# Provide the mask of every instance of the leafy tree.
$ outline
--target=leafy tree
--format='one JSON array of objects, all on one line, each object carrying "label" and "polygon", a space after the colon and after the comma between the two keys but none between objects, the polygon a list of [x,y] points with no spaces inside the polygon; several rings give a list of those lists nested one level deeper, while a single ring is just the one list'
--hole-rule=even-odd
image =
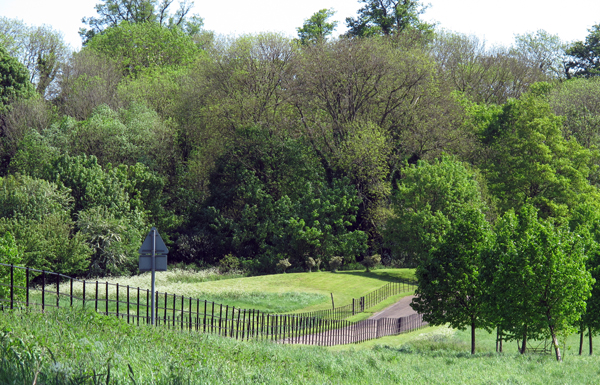
[{"label": "leafy tree", "polygon": [[331,35],[337,26],[337,21],[329,22],[328,19],[332,17],[336,12],[332,9],[322,9],[315,13],[308,19],[306,19],[302,27],[297,28],[298,36],[302,44],[306,44],[310,43],[314,44],[326,41],[327,37]]},{"label": "leafy tree", "polygon": [[61,92],[55,101],[60,113],[81,120],[86,120],[96,108],[104,104],[113,109],[118,109],[123,105],[118,93],[118,87],[123,77],[122,69],[117,62],[93,50],[83,50],[73,55],[64,68],[60,83]]},{"label": "leafy tree", "polygon": [[515,39],[514,48],[517,55],[522,56],[524,60],[528,62],[530,67],[539,69],[553,78],[564,78],[566,75],[566,52],[567,44],[561,40],[558,35],[553,35],[543,30],[515,35]]},{"label": "leafy tree", "polygon": [[[22,266],[22,254],[18,249],[15,239],[10,232],[7,232],[0,237],[0,263],[9,265]],[[14,269],[13,272],[12,283],[14,288],[13,291],[13,298],[18,299],[22,298],[25,293],[25,289],[19,289],[17,286],[24,288],[26,285],[26,280],[25,271],[21,269]],[[10,267],[0,266],[0,298],[5,299],[10,298],[10,290],[11,278]]]},{"label": "leafy tree", "polygon": [[596,76],[600,74],[600,24],[597,24],[588,30],[589,34],[586,36],[585,41],[579,41],[572,43],[570,47],[567,48],[566,52],[569,57],[566,66],[566,72],[567,78],[576,77],[581,77],[588,78]]},{"label": "leafy tree", "polygon": [[587,179],[593,167],[593,153],[583,147],[575,140],[566,140],[562,131],[562,119],[552,114],[546,95],[550,88],[548,84],[540,83],[519,100],[511,100],[503,106],[502,113],[488,127],[484,140],[488,142],[491,149],[484,166],[490,190],[498,200],[498,206],[502,213],[512,208],[517,210],[526,203],[531,204],[538,208],[542,217],[567,217],[571,209],[586,200],[596,200],[598,193],[595,188],[589,184]]},{"label": "leafy tree", "polygon": [[482,327],[486,328],[490,325],[485,312],[485,298],[486,284],[480,276],[482,252],[488,248],[492,240],[492,232],[483,212],[478,207],[465,207],[456,217],[451,227],[446,233],[441,241],[430,251],[428,256],[419,262],[416,272],[418,284],[411,307],[419,313],[423,315],[423,319],[433,325],[442,325],[448,323],[452,327],[462,329],[470,326],[471,332],[471,354],[475,354],[475,330]]},{"label": "leafy tree", "polygon": [[574,209],[569,222],[570,228],[577,234],[582,237],[585,246],[585,250],[588,257],[586,261],[586,269],[591,275],[594,280],[592,285],[591,296],[587,299],[584,313],[579,324],[580,330],[580,347],[579,354],[582,353],[583,336],[586,328],[588,332],[589,342],[589,354],[591,355],[593,351],[593,341],[592,337],[600,332],[600,213],[597,206],[589,204],[585,204]]},{"label": "leafy tree", "polygon": [[512,210],[503,215],[496,228],[497,240],[487,264],[494,272],[490,291],[496,294],[497,308],[502,315],[502,328],[507,331],[509,340],[523,338],[521,352],[525,351],[528,338],[550,337],[555,350],[557,360],[562,361],[557,336],[562,332],[570,332],[585,310],[585,301],[589,297],[593,281],[590,274],[585,268],[586,252],[584,243],[580,237],[570,231],[567,224],[554,224],[552,220],[543,220],[538,217],[538,210],[530,205],[524,205],[516,216]]},{"label": "leafy tree", "polygon": [[426,260],[430,252],[438,248],[463,214],[465,210],[478,210],[486,213],[488,209],[484,199],[484,189],[475,173],[462,163],[447,157],[430,163],[421,160],[415,165],[407,166],[404,171],[404,177],[398,184],[397,189],[392,198],[393,213],[387,223],[384,239],[391,249],[395,258],[402,260],[408,265],[414,265]]},{"label": "leafy tree", "polygon": [[438,65],[438,71],[454,88],[464,94],[472,100],[479,103],[490,103],[503,104],[510,98],[517,98],[529,88],[535,82],[547,80],[547,76],[535,60],[535,52],[528,52],[534,48],[528,48],[527,44],[535,44],[527,40],[519,45],[519,49],[509,49],[501,47],[487,48],[484,41],[476,37],[455,33],[442,32],[437,34],[433,44],[432,54]]},{"label": "leafy tree", "polygon": [[155,23],[163,27],[167,27],[173,29],[176,27],[186,31],[192,34],[197,33],[203,24],[203,20],[197,15],[188,16],[195,2],[191,1],[185,0],[179,3],[179,9],[172,14],[168,11],[175,0],[130,0],[104,0],[95,6],[99,17],[93,17],[83,18],[82,22],[88,25],[89,29],[82,28],[79,32],[85,44],[96,35],[101,34],[107,29],[117,25],[124,21],[131,23]]},{"label": "leafy tree", "polygon": [[590,79],[573,79],[561,83],[553,88],[549,94],[549,102],[553,113],[559,116],[563,117],[563,131],[566,138],[574,137],[580,145],[588,149],[600,148],[600,101],[597,96],[600,91],[600,79],[596,78]]},{"label": "leafy tree", "polygon": [[124,75],[130,75],[134,76],[144,69],[148,68],[185,65],[196,59],[200,52],[191,38],[179,29],[170,29],[155,23],[131,23],[124,21],[117,25],[110,27],[100,35],[95,36],[87,44],[85,49],[92,49],[116,61],[122,67]]},{"label": "leafy tree", "polygon": [[30,26],[17,19],[11,19],[0,16],[0,45],[4,45],[10,55],[15,57],[26,66],[30,75],[30,80],[35,86],[37,91],[42,97],[51,98],[55,97],[59,91],[58,86],[58,77],[71,52],[61,33],[46,25],[38,26]]},{"label": "leafy tree", "polygon": [[89,259],[90,253],[81,236],[76,234],[69,214],[72,206],[72,200],[68,189],[59,187],[55,184],[25,176],[0,178],[0,235],[9,232],[14,236],[22,257],[22,263],[29,267],[59,272],[65,274],[80,274],[86,270]]},{"label": "leafy tree", "polygon": [[[21,98],[25,99],[34,96],[35,90],[29,79],[28,69],[15,58],[9,55],[6,49],[0,45],[0,115],[4,114],[10,110],[9,105],[16,100]],[[0,131],[0,137],[4,136]]]},{"label": "leafy tree", "polygon": [[422,21],[419,16],[424,13],[426,7],[422,6],[418,0],[358,0],[364,5],[358,12],[357,18],[346,17],[346,24],[349,29],[347,33],[348,36],[368,37],[375,35],[385,35],[398,34],[410,30],[417,30],[426,33],[433,33],[433,25]]}]

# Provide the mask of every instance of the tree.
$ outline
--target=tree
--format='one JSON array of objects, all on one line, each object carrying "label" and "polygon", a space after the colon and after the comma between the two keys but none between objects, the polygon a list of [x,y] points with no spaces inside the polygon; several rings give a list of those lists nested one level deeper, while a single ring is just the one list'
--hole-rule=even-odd
[{"label": "tree", "polygon": [[395,258],[403,260],[406,265],[414,265],[426,260],[430,252],[438,248],[466,210],[475,209],[488,214],[483,187],[476,174],[465,165],[453,159],[446,157],[430,163],[421,160],[415,165],[410,165],[403,170],[404,177],[399,183],[392,199],[393,212],[387,222],[384,238],[394,254]]},{"label": "tree", "polygon": [[55,97],[59,91],[58,79],[63,67],[71,53],[61,33],[46,25],[38,26],[30,26],[17,19],[11,19],[0,16],[0,45],[4,45],[8,52],[26,66],[29,71],[31,81],[35,86],[38,94],[49,99]]},{"label": "tree", "polygon": [[398,34],[412,29],[428,34],[433,32],[433,25],[420,20],[419,15],[423,14],[426,9],[418,0],[358,0],[365,5],[359,10],[356,18],[346,17],[346,24],[349,29],[346,34],[347,36],[366,37],[377,35],[385,35]]},{"label": "tree", "polygon": [[[28,69],[15,58],[9,55],[6,49],[0,45],[0,115],[5,114],[10,108],[10,104],[18,99],[26,99],[31,97],[35,94],[35,90],[29,79]],[[4,136],[0,131],[0,137]]]},{"label": "tree", "polygon": [[197,33],[203,24],[202,18],[195,14],[188,17],[188,15],[194,5],[193,1],[184,0],[179,3],[179,9],[173,14],[169,13],[169,9],[175,0],[130,0],[103,0],[103,2],[97,4],[95,8],[99,16],[93,17],[83,18],[82,22],[88,25],[89,29],[81,28],[79,32],[85,44],[93,37],[98,34],[102,34],[107,29],[117,25],[124,21],[131,23],[146,23],[144,22],[156,23],[161,26],[171,28],[179,28],[191,34]]},{"label": "tree", "polygon": [[502,47],[486,47],[485,41],[473,36],[448,32],[442,32],[436,34],[432,47],[432,55],[438,65],[440,76],[447,80],[454,88],[464,94],[470,99],[479,103],[488,103],[503,104],[510,98],[517,98],[529,88],[535,82],[547,80],[547,76],[539,66],[533,53],[529,53],[530,47],[520,47],[520,49],[509,49]]},{"label": "tree", "polygon": [[486,284],[480,276],[482,252],[488,248],[492,240],[492,232],[483,212],[478,207],[463,207],[454,220],[451,227],[443,236],[442,240],[431,249],[427,257],[420,261],[416,271],[418,284],[411,307],[419,313],[423,315],[423,319],[433,325],[442,325],[447,323],[454,328],[463,329],[470,326],[471,332],[471,354],[475,354],[475,330],[482,327],[487,328],[489,323],[485,316],[485,298]]},{"label": "tree", "polygon": [[558,35],[553,35],[543,30],[515,35],[515,42],[514,47],[516,56],[522,56],[523,59],[528,62],[530,67],[539,69],[551,77],[560,79],[566,77],[566,52],[567,44],[561,40]]},{"label": "tree", "polygon": [[94,36],[86,45],[85,50],[91,49],[118,63],[122,68],[124,76],[136,76],[145,69],[152,69],[156,67],[183,66],[194,61],[201,52],[195,44],[190,36],[179,29],[170,29],[159,24],[150,22],[136,23],[131,23],[127,21],[122,21],[118,25],[112,26],[99,35]]},{"label": "tree", "polygon": [[315,13],[308,19],[306,19],[302,27],[297,28],[298,36],[302,44],[306,44],[310,43],[314,44],[326,41],[327,37],[331,35],[337,26],[337,21],[329,22],[328,19],[332,17],[336,12],[332,9],[322,9]]},{"label": "tree", "polygon": [[586,254],[585,245],[581,237],[570,231],[567,224],[555,224],[552,219],[546,220],[538,218],[538,210],[530,205],[524,205],[516,216],[512,209],[504,215],[496,226],[496,242],[486,263],[488,268],[493,270],[493,283],[489,285],[497,304],[497,309],[502,315],[501,327],[507,331],[509,339],[518,339],[522,337],[522,353],[526,350],[527,338],[550,336],[558,361],[562,360],[557,336],[562,332],[567,333],[571,331],[585,310],[585,301],[590,295],[593,279],[585,267]]},{"label": "tree", "polygon": [[542,217],[567,217],[571,209],[584,201],[598,199],[598,192],[587,180],[593,169],[593,152],[584,148],[575,140],[565,140],[562,129],[562,119],[552,114],[547,98],[551,86],[546,83],[540,83],[518,100],[511,100],[504,105],[500,114],[488,127],[484,135],[484,141],[491,148],[483,166],[490,190],[498,200],[498,205],[501,212],[505,212],[512,208],[516,210],[526,204],[531,204],[538,208]]},{"label": "tree", "polygon": [[597,24],[588,29],[589,34],[586,37],[584,42],[580,41],[575,42],[565,51],[569,57],[566,66],[566,72],[567,78],[578,77],[590,78],[600,74],[600,24]]}]

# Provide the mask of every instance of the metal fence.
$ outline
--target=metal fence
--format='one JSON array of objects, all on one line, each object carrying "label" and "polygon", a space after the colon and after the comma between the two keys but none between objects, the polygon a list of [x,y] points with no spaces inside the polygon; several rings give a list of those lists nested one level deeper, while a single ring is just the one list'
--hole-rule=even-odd
[{"label": "metal fence", "polygon": [[[179,295],[159,292],[154,293],[156,308],[156,325],[177,329],[183,329],[216,334],[242,340],[255,339],[297,344],[330,345],[353,343],[416,329],[426,325],[419,314],[395,319],[366,320],[351,322],[336,318],[345,314],[352,315],[410,287],[413,283],[390,283],[358,300],[353,300],[353,304],[338,309],[351,309],[347,310],[292,314],[271,314],[252,309],[241,309],[231,306]],[[101,314],[115,316],[137,325],[150,323],[151,291],[144,289],[105,282],[80,280],[57,273],[4,264],[0,264],[0,309],[43,311],[51,308],[76,307],[91,309]],[[31,284],[34,278],[39,285]]]},{"label": "metal fence", "polygon": [[353,298],[351,304],[331,309],[299,313],[293,313],[297,316],[314,317],[338,320],[342,320],[357,314],[361,313],[391,297],[406,292],[410,292],[415,290],[417,286],[417,282],[411,280],[401,279],[397,282],[390,282],[382,287],[366,295],[359,298]]}]

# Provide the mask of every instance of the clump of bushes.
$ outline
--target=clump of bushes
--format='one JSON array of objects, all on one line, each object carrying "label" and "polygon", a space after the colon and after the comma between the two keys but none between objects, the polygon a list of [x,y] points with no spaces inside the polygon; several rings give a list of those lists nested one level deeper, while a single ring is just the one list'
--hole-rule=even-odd
[{"label": "clump of bushes", "polygon": [[218,264],[218,268],[220,273],[226,273],[232,271],[238,270],[240,265],[240,261],[237,257],[230,253],[226,255],[220,260]]},{"label": "clump of bushes", "polygon": [[319,258],[315,259],[311,257],[308,257],[306,264],[308,268],[308,272],[312,272],[312,269],[316,267],[316,271],[318,271],[320,270],[320,266],[322,262],[323,261]]},{"label": "clump of bushes", "polygon": [[287,267],[288,269],[291,265],[288,258],[280,260],[279,261],[276,265],[276,267],[278,271],[285,274]]},{"label": "clump of bushes", "polygon": [[375,254],[371,256],[367,256],[363,259],[362,263],[365,267],[367,272],[370,272],[370,269],[381,263],[381,257],[379,254]]},{"label": "clump of bushes", "polygon": [[330,268],[332,272],[336,272],[342,265],[343,261],[343,257],[339,256],[336,256],[332,257],[329,263]]}]

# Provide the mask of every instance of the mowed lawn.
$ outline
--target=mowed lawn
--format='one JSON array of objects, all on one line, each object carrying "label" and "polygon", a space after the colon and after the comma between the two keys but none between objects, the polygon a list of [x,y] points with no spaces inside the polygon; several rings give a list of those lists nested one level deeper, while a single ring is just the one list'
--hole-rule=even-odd
[{"label": "mowed lawn", "polygon": [[[174,269],[168,272],[156,272],[156,290],[162,293],[176,294],[236,307],[277,313],[314,311],[332,308],[331,294],[336,307],[344,306],[352,303],[352,298],[358,298],[382,287],[389,282],[396,282],[400,279],[414,279],[414,269],[383,269],[371,271],[312,272],[294,273],[223,279],[213,279],[204,272],[195,272]],[[149,289],[151,284],[150,273],[128,277],[117,277],[100,279],[115,284],[136,288]],[[395,300],[411,293],[409,291],[389,299],[386,303],[391,304]],[[75,283],[74,292],[79,295],[83,292],[81,284]],[[115,288],[111,286],[110,298],[115,298]],[[55,290],[51,284],[47,289],[51,291]]]}]

